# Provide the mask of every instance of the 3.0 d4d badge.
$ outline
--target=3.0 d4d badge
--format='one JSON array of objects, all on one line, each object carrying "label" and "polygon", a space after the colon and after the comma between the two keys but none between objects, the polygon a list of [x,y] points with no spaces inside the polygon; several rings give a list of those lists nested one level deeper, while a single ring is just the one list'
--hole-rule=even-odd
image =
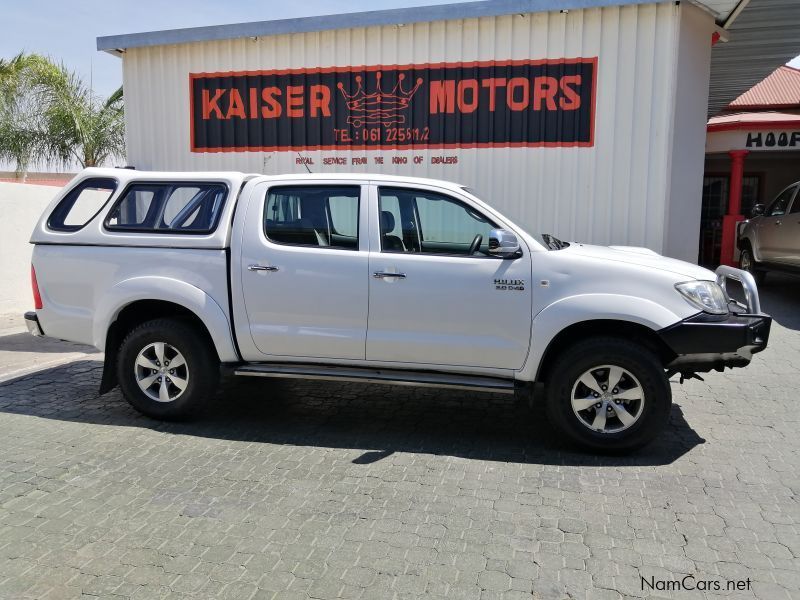
[{"label": "3.0 d4d badge", "polygon": [[494,279],[495,290],[505,290],[524,291],[525,287],[525,281],[520,279]]}]

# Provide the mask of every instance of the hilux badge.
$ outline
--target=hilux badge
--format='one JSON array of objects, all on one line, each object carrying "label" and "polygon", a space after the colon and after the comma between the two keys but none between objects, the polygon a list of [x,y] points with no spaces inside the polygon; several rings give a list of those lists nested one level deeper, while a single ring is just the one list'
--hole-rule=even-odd
[{"label": "hilux badge", "polygon": [[506,290],[520,291],[524,291],[525,287],[525,281],[520,279],[494,279],[495,289],[503,291]]}]

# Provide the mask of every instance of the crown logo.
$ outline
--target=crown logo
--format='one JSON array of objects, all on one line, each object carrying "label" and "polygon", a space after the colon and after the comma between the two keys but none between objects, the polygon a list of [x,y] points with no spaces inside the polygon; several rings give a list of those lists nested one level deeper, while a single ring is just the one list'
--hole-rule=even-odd
[{"label": "crown logo", "polygon": [[353,94],[349,94],[345,91],[343,83],[339,82],[337,86],[345,99],[350,115],[347,120],[348,124],[358,127],[368,124],[388,126],[405,123],[405,116],[401,112],[409,107],[410,101],[423,82],[422,78],[418,78],[414,87],[408,91],[404,89],[402,83],[406,76],[399,73],[397,82],[391,92],[384,92],[381,86],[382,72],[378,71],[376,75],[377,83],[375,91],[369,94],[364,91],[361,74],[355,77],[357,88]]}]

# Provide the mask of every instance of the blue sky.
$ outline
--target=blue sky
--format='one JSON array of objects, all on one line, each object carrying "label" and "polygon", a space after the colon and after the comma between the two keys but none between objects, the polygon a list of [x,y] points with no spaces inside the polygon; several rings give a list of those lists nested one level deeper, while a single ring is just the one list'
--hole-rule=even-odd
[{"label": "blue sky", "polygon": [[96,50],[96,36],[241,22],[276,19],[423,5],[450,3],[458,0],[343,0],[292,0],[288,1],[202,0],[141,0],[131,1],[85,0],[78,2],[67,0],[28,0],[24,2],[8,2],[3,8],[2,34],[0,38],[0,57],[9,58],[22,50],[43,53],[61,60],[85,76],[88,81],[91,72],[93,88],[100,94],[108,95],[121,84],[121,60]]},{"label": "blue sky", "polygon": [[[22,50],[47,54],[62,61],[89,79],[90,75],[94,89],[100,94],[108,95],[121,84],[121,60],[96,50],[96,37],[104,35],[239,22],[394,8],[412,5],[439,4],[458,0],[369,0],[311,0],[274,2],[235,0],[172,0],[145,0],[129,1],[88,0],[77,2],[58,0],[29,0],[25,2],[9,2],[3,9],[3,25],[0,37],[0,56],[8,58]],[[791,63],[800,68],[800,56]]]}]

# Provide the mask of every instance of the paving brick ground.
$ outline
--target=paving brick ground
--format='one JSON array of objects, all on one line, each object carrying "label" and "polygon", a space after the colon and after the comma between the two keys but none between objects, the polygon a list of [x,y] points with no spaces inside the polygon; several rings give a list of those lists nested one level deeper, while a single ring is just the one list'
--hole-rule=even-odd
[{"label": "paving brick ground", "polygon": [[[774,278],[763,290],[764,308],[777,316],[770,348],[748,368],[673,387],[675,403],[667,434],[642,452],[630,457],[592,456],[575,452],[553,434],[539,411],[532,412],[498,396],[353,385],[232,381],[197,422],[178,425],[157,423],[139,416],[114,392],[98,397],[98,355],[68,356],[69,363],[0,383],[0,598],[379,598],[687,598],[800,598],[800,280]],[[687,576],[690,583],[750,580],[750,589],[734,593],[650,590],[640,580],[671,582]],[[0,350],[21,351],[14,324],[6,322]],[[28,352],[35,356],[37,340],[29,340]]]}]

